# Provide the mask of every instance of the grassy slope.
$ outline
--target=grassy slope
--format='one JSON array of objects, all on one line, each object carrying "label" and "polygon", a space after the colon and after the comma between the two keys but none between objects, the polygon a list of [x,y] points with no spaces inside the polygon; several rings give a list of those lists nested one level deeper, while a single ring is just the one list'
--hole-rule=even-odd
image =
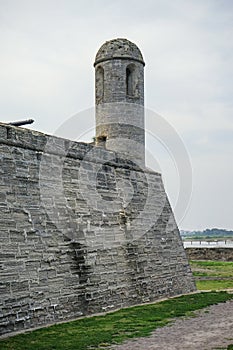
[{"label": "grassy slope", "polygon": [[[196,281],[197,288],[200,290],[209,290],[213,289],[218,290],[229,289],[233,289],[233,262],[211,261],[190,261],[191,265],[194,277],[195,277]],[[226,350],[233,350],[233,345],[229,345]]]},{"label": "grassy slope", "polygon": [[214,290],[233,289],[233,262],[211,261],[191,261],[191,266],[194,276],[196,280],[197,288],[200,290]]},{"label": "grassy slope", "polygon": [[128,338],[143,336],[148,336],[153,330],[166,324],[173,318],[188,315],[192,315],[194,311],[208,306],[214,304],[228,300],[233,299],[233,295],[225,292],[211,292],[207,293],[203,293],[183,296],[153,304],[124,309],[119,311],[102,316],[88,318],[49,327],[16,336],[15,337],[0,341],[0,350],[75,350],[96,349],[99,345],[103,346],[115,342],[121,342]]}]

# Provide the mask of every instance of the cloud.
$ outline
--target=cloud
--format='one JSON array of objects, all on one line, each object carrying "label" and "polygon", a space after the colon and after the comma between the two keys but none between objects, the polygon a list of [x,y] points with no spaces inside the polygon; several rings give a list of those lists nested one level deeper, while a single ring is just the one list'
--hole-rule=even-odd
[{"label": "cloud", "polygon": [[[233,2],[229,0],[220,1],[216,0],[148,0],[144,3],[138,0],[119,1],[95,0],[91,1],[59,0],[24,0],[18,1],[0,0],[0,43],[1,47],[0,64],[1,121],[6,121],[34,117],[37,122],[31,127],[44,132],[52,133],[66,120],[78,112],[94,105],[94,70],[93,65],[95,54],[104,41],[118,37],[125,37],[134,42],[141,48],[146,63],[145,76],[145,93],[146,105],[164,117],[180,134],[192,158],[195,186],[194,201],[184,225],[194,228],[211,225],[211,219],[214,226],[226,224],[229,228],[231,219],[216,210],[207,220],[200,210],[200,202],[205,202],[210,214],[215,205],[212,198],[214,187],[218,198],[226,197],[226,202],[229,206],[229,193],[233,194],[229,174],[231,169],[232,149],[233,109],[232,97],[233,93],[233,40]],[[163,168],[167,169],[165,182],[170,185],[169,196],[175,200],[176,192],[176,183],[172,184],[174,172],[165,155]],[[221,191],[220,183],[224,183],[224,196]],[[222,171],[214,172],[216,164]],[[157,153],[155,145],[151,152]],[[209,182],[210,175],[215,181]]]}]

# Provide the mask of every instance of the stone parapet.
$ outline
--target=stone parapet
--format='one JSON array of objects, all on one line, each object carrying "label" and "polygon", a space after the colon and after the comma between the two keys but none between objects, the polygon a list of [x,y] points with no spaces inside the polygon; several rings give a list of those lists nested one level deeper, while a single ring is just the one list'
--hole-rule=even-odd
[{"label": "stone parapet", "polygon": [[0,124],[0,206],[1,210],[0,225],[0,334],[27,329],[105,311],[156,300],[161,298],[193,291],[195,287],[193,279],[169,202],[166,195],[160,174],[140,168],[134,164],[117,157],[116,153],[86,144],[74,142],[24,129]]}]

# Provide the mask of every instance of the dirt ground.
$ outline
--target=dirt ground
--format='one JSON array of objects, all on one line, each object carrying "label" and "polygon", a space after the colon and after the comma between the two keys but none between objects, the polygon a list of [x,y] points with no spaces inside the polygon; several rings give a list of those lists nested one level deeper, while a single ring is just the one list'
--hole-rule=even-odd
[{"label": "dirt ground", "polygon": [[228,345],[233,344],[233,301],[229,301],[227,302],[212,306],[201,310],[195,313],[197,317],[179,318],[165,327],[156,329],[150,337],[142,338],[137,338],[133,340],[127,341],[120,345],[111,346],[109,349],[114,350],[192,350],[207,350],[226,349]]}]

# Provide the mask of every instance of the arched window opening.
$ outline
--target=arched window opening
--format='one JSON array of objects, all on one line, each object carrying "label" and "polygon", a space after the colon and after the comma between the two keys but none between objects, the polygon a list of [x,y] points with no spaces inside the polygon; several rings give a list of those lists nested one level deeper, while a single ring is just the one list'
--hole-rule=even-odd
[{"label": "arched window opening", "polygon": [[103,101],[104,93],[104,70],[101,65],[96,70],[96,104],[98,104]]},{"label": "arched window opening", "polygon": [[131,64],[132,65],[127,66],[126,71],[126,93],[129,97],[130,96],[134,97],[136,92],[136,81],[135,66]]}]

